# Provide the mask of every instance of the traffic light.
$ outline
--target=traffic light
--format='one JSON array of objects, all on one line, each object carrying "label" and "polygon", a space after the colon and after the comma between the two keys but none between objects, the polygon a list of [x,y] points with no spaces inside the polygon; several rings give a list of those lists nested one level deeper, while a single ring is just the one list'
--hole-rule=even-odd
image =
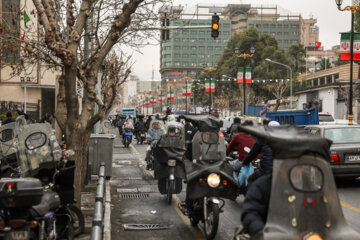
[{"label": "traffic light", "polygon": [[[165,41],[169,40],[169,30],[161,30],[161,38],[164,42]],[[167,18],[163,18],[162,21],[162,27],[166,27],[170,25],[170,20]]]},{"label": "traffic light", "polygon": [[220,28],[219,21],[220,19],[218,15],[213,15],[212,18],[211,35],[215,40],[219,35],[219,26]]}]

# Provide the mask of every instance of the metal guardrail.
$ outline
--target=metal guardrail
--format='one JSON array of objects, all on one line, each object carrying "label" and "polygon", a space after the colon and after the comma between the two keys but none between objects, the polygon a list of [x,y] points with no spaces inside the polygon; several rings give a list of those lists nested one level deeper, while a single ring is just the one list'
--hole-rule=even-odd
[{"label": "metal guardrail", "polygon": [[105,163],[101,163],[99,173],[99,177],[96,194],[95,201],[95,206],[91,235],[91,240],[102,240],[103,236],[103,220],[104,214],[103,216],[104,199],[105,179]]}]

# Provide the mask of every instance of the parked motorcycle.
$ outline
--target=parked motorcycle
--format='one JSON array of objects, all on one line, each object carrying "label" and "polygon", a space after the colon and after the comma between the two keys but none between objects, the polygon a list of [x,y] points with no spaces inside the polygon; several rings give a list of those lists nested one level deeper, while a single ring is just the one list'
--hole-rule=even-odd
[{"label": "parked motorcycle", "polygon": [[[188,216],[193,226],[197,225],[200,220],[204,223],[204,232],[207,239],[213,239],[216,235],[219,223],[219,215],[225,204],[224,198],[235,200],[238,194],[239,188],[239,184],[233,177],[233,173],[232,166],[226,161],[225,157],[226,153],[224,136],[219,130],[222,124],[220,120],[211,116],[196,116],[183,115],[183,117],[199,129],[195,134],[192,141],[192,161],[185,161],[187,184],[187,198],[191,203],[192,212]],[[181,207],[182,212],[186,215],[183,207]]]},{"label": "parked motorcycle", "polygon": [[[27,239],[34,236],[38,239],[73,239],[75,233],[80,234],[84,229],[84,218],[80,210],[73,205],[74,201],[74,190],[73,186],[74,172],[74,161],[66,161],[72,150],[62,151],[49,124],[32,124],[30,125],[23,125],[20,132],[17,136],[16,146],[18,150],[18,173],[21,177],[18,184],[13,178],[3,179],[4,183],[7,188],[0,189],[0,196],[8,197],[9,191],[9,186],[19,186],[20,190],[25,186],[26,193],[29,193],[29,198],[36,197],[36,189],[39,185],[37,181],[27,180],[34,178],[40,181],[40,187],[42,184],[43,193],[40,197],[40,202],[35,202],[25,206],[20,205],[10,205],[11,209],[6,205],[2,206],[1,216],[4,221],[4,229],[0,231],[3,235],[18,235],[18,239]],[[19,230],[11,226],[11,221],[14,217],[24,223],[20,234],[14,233]],[[24,196],[21,190],[18,195],[14,195],[15,200],[20,196]],[[32,230],[29,230],[30,223],[34,223]],[[34,192],[35,196],[30,195],[30,191]],[[22,212],[25,215],[19,215],[18,212]],[[30,181],[30,184],[22,184]],[[21,238],[22,234],[26,237]],[[33,186],[35,190],[31,189]]]},{"label": "parked motorcycle", "polygon": [[177,122],[171,122],[165,125],[164,134],[157,143],[154,147],[153,151],[154,163],[154,168],[155,178],[158,179],[158,189],[161,194],[166,194],[168,204],[171,204],[173,194],[177,194],[181,192],[182,188],[182,181],[185,177],[185,169],[183,161],[183,157],[185,150],[185,136],[184,129],[183,125]]},{"label": "parked motorcycle", "polygon": [[242,229],[235,235],[234,239],[238,240],[243,239],[249,239],[260,240],[264,239],[275,240],[285,240],[292,239],[297,240],[326,239],[330,240],[343,239],[347,239],[351,240],[360,239],[360,234],[350,228],[345,219],[340,204],[332,171],[328,161],[331,141],[314,135],[311,136],[305,132],[295,127],[289,126],[284,126],[273,128],[266,126],[262,127],[242,127],[242,131],[252,135],[265,142],[273,149],[273,167],[271,179],[271,193],[267,196],[262,196],[269,199],[268,206],[267,219],[263,229],[252,236],[247,235],[247,229]]}]

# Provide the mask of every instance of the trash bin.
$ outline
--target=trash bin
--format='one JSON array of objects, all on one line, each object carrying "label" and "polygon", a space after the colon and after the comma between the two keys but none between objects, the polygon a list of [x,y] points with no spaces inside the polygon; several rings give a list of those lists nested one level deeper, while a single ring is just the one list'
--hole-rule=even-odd
[{"label": "trash bin", "polygon": [[88,167],[90,167],[89,171],[90,175],[99,175],[100,164],[103,162],[105,163],[105,174],[106,178],[110,178],[111,176],[112,163],[113,151],[113,141],[116,135],[112,134],[91,134],[89,143],[88,158]]}]

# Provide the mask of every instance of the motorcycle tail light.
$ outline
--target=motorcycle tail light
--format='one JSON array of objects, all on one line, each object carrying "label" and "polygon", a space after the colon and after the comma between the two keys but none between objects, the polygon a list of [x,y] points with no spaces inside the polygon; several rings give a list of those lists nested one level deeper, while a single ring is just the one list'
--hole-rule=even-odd
[{"label": "motorcycle tail light", "polygon": [[30,228],[34,229],[35,228],[38,226],[38,222],[36,221],[32,221],[30,224]]},{"label": "motorcycle tail light", "polygon": [[307,235],[304,237],[304,240],[323,240],[323,238],[319,235],[315,233],[311,233]]},{"label": "motorcycle tail light", "polygon": [[201,185],[204,181],[204,179],[200,178],[199,177],[198,181]]},{"label": "motorcycle tail light", "polygon": [[9,222],[9,226],[10,226],[15,229],[23,227],[26,223],[26,220],[10,220]]},{"label": "motorcycle tail light", "polygon": [[338,163],[340,158],[339,157],[337,154],[331,154],[330,157],[330,161],[333,163]]},{"label": "motorcycle tail light", "polygon": [[222,138],[224,138],[224,134],[220,131],[219,133],[219,137]]},{"label": "motorcycle tail light", "polygon": [[226,186],[228,185],[228,181],[227,180],[223,180],[222,183],[225,187]]},{"label": "motorcycle tail light", "polygon": [[5,228],[5,223],[4,222],[0,222],[0,230]]}]

